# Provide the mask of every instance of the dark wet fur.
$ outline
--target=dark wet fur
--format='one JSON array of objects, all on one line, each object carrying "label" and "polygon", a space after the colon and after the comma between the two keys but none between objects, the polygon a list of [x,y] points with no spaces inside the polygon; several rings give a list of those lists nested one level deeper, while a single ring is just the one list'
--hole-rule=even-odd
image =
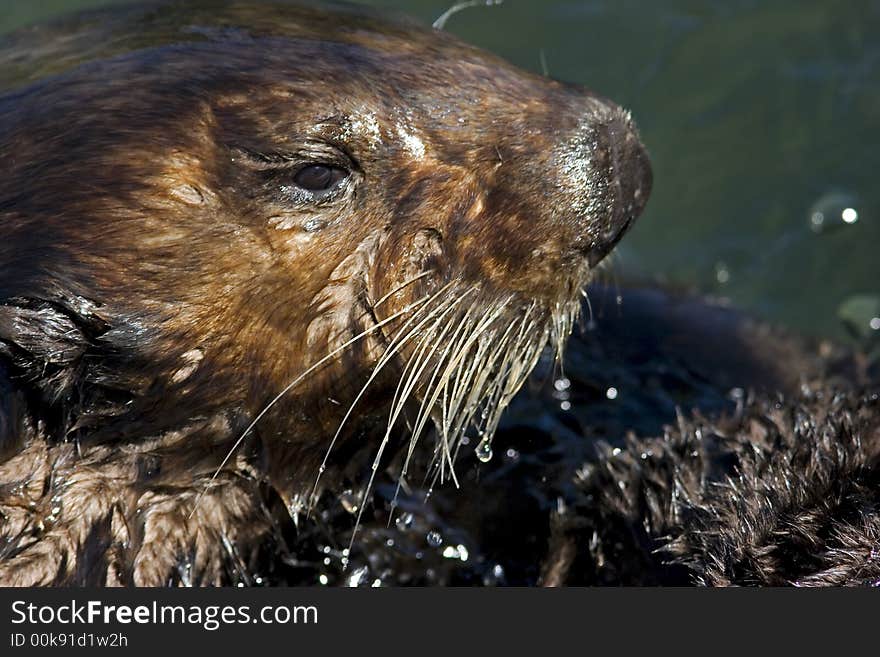
[{"label": "dark wet fur", "polygon": [[[551,553],[545,564],[545,578],[553,574],[557,583],[600,585],[762,585],[767,586],[880,585],[880,397],[875,390],[861,395],[824,388],[791,400],[773,396],[748,400],[731,418],[716,420],[682,418],[659,439],[629,439],[622,451],[600,446],[596,458],[585,464],[576,481],[577,501],[554,521]],[[578,555],[570,564],[567,549]]]}]

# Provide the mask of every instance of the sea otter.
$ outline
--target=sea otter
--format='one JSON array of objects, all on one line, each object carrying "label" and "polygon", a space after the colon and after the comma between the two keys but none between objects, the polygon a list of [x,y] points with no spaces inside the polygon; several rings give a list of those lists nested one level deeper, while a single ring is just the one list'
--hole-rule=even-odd
[{"label": "sea otter", "polygon": [[238,0],[203,0],[188,3],[166,2],[85,15],[74,22],[12,35],[1,51],[0,149],[5,155],[0,187],[0,554],[0,583],[15,585],[240,584],[277,539],[270,499],[278,499],[295,516],[323,484],[368,460],[365,487],[401,438],[410,455],[417,438],[434,426],[434,475],[448,477],[466,432],[488,450],[501,413],[549,344],[558,354],[581,308],[581,292],[596,268],[643,210],[651,189],[651,168],[631,116],[615,104],[585,89],[524,72],[447,34],[352,7]]}]

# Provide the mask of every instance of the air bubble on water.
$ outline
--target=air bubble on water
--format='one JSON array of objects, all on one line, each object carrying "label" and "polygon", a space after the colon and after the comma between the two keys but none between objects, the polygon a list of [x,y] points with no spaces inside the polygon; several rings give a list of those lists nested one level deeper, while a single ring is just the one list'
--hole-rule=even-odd
[{"label": "air bubble on water", "polygon": [[715,268],[715,275],[716,279],[719,284],[726,284],[730,282],[731,276],[730,270],[728,266],[723,262],[717,262]]},{"label": "air bubble on water", "polygon": [[819,198],[809,210],[809,224],[812,231],[816,233],[821,233],[831,230],[857,224],[861,217],[858,210],[859,200],[854,194],[843,192],[831,192]]},{"label": "air bubble on water", "polygon": [[382,583],[381,580],[377,578],[376,580],[375,578],[371,585],[372,588],[380,588]]},{"label": "air bubble on water", "polygon": [[612,456],[617,456],[622,452],[621,448],[617,448],[617,447],[612,450]]},{"label": "air bubble on water", "polygon": [[520,455],[516,449],[512,448],[508,448],[505,453],[505,456],[510,460],[515,461],[519,459]]},{"label": "air bubble on water", "polygon": [[332,560],[328,557],[325,557],[323,561],[324,565],[330,565],[331,561]]},{"label": "air bubble on water", "polygon": [[329,584],[329,579],[327,575],[322,573],[319,577],[319,582],[320,584],[325,586]]},{"label": "air bubble on water", "polygon": [[611,400],[615,400],[618,396],[618,391],[616,387],[609,387],[606,391],[606,395],[607,399]]},{"label": "air bubble on water", "polygon": [[331,550],[331,547],[328,545],[326,545],[322,547],[322,552],[325,554],[330,554]]},{"label": "air bubble on water", "polygon": [[395,543],[395,542],[393,538],[388,538],[387,540],[386,538],[385,545],[388,547],[393,547]]},{"label": "air bubble on water", "polygon": [[426,539],[429,546],[434,547],[438,547],[442,544],[443,540],[442,536],[439,532],[435,531],[431,531],[426,535]]},{"label": "air bubble on water", "polygon": [[412,513],[406,512],[399,515],[395,521],[396,528],[402,532],[409,530],[413,522],[414,517]]},{"label": "air bubble on water", "polygon": [[880,295],[868,294],[856,294],[846,299],[840,306],[837,312],[838,317],[854,337],[861,340],[873,340],[880,329]]},{"label": "air bubble on water", "polygon": [[485,439],[480,442],[475,450],[477,457],[481,462],[486,463],[492,459],[493,453],[491,441]]},{"label": "air bubble on water", "polygon": [[560,409],[564,411],[567,411],[571,409],[571,402],[566,400],[567,401],[562,401],[560,404]]}]

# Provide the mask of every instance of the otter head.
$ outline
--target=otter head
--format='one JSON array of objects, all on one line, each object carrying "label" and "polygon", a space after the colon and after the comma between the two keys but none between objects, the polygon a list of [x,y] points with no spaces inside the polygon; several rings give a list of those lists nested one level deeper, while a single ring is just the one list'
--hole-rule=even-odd
[{"label": "otter head", "polygon": [[[461,437],[472,429],[488,444],[502,411],[548,343],[560,348],[580,308],[580,294],[591,273],[641,212],[652,186],[648,160],[627,111],[586,90],[532,75],[444,34],[403,23],[386,23],[350,9],[326,12],[283,4],[272,11],[243,1],[130,11],[116,24],[111,53],[91,53],[91,60],[0,97],[0,148],[7,156],[0,194],[4,239],[0,247],[0,342],[6,375],[20,383],[21,404],[8,427],[39,426],[54,441],[75,439],[80,446],[123,443],[136,451],[150,444],[165,471],[203,482],[231,454],[230,468],[249,462],[288,494],[310,489],[318,473],[365,446],[379,456],[405,416],[414,437],[432,422],[438,430],[438,465],[450,467]],[[126,31],[138,35],[136,50],[120,53]],[[8,429],[6,448],[18,438]]]}]

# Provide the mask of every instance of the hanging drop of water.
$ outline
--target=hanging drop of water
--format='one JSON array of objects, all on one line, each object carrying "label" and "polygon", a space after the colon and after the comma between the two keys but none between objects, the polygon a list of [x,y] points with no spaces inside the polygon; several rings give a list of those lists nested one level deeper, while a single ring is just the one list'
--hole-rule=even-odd
[{"label": "hanging drop of water", "polygon": [[493,454],[491,442],[485,439],[480,442],[475,450],[478,459],[484,463],[489,462],[492,458]]},{"label": "hanging drop of water", "polygon": [[397,517],[395,522],[396,526],[399,531],[407,531],[411,526],[414,518],[412,513],[406,512]]},{"label": "hanging drop of water", "polygon": [[340,496],[340,502],[347,513],[352,514],[356,514],[359,508],[358,499],[351,489],[346,489]]}]

